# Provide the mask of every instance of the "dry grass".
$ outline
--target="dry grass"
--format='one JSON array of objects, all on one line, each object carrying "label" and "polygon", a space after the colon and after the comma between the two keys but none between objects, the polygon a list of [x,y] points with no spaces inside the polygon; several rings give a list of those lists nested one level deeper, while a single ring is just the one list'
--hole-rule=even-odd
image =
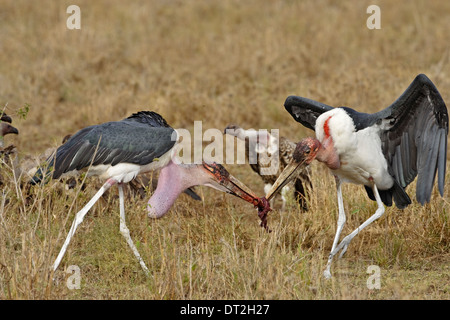
[{"label": "dry grass", "polygon": [[[79,32],[66,29],[66,9],[73,1],[6,1],[2,3],[0,35],[0,102],[11,115],[28,103],[31,110],[25,120],[13,119],[21,134],[17,137],[7,137],[7,142],[18,146],[20,157],[39,153],[59,143],[64,136],[88,125],[123,118],[133,112],[145,109],[160,112],[174,127],[192,129],[195,120],[203,120],[203,128],[223,128],[231,121],[252,128],[279,128],[281,134],[296,140],[312,133],[294,122],[281,106],[290,93],[305,96],[333,105],[346,105],[370,113],[385,107],[398,97],[418,73],[426,73],[437,86],[446,102],[450,101],[450,79],[448,38],[450,5],[449,1],[377,1],[382,11],[382,30],[366,29],[366,9],[373,1],[348,2],[322,1],[131,1],[77,1],[82,13],[82,28]],[[321,165],[314,165],[314,190],[308,213],[299,213],[293,204],[284,212],[275,211],[270,215],[271,235],[259,228],[255,210],[246,203],[207,188],[199,188],[205,201],[195,202],[183,194],[165,218],[155,221],[147,219],[144,209],[147,200],[131,199],[126,204],[128,226],[152,275],[146,279],[119,232],[118,202],[115,190],[95,205],[77,232],[53,281],[49,271],[75,214],[96,191],[91,179],[85,192],[66,192],[59,183],[53,182],[40,189],[32,189],[30,198],[7,164],[1,168],[4,179],[0,207],[0,299],[392,299],[450,299],[449,254],[450,243],[448,187],[443,200],[435,191],[431,204],[422,207],[414,203],[403,211],[393,208],[354,239],[344,258],[333,265],[334,279],[326,282],[321,275],[334,237],[337,209],[333,179]],[[344,234],[354,229],[377,209],[360,187],[344,186],[344,197],[348,218]],[[261,180],[246,166],[229,165],[227,169],[259,194],[263,193]],[[70,265],[79,265],[81,272],[81,290],[69,290],[65,284],[69,275],[63,269]],[[381,267],[381,290],[369,290],[366,285],[368,265]],[[407,191],[414,195],[414,184]]]}]

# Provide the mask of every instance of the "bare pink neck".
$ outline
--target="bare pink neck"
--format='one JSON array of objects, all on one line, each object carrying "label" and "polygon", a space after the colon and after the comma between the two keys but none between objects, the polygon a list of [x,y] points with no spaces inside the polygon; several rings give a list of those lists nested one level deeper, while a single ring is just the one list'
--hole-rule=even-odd
[{"label": "bare pink neck", "polygon": [[326,164],[330,169],[335,170],[340,168],[341,164],[339,158],[339,156],[336,151],[334,147],[334,144],[332,139],[331,136],[329,137],[324,139],[324,140],[317,154],[316,159]]},{"label": "bare pink neck", "polygon": [[147,208],[149,217],[154,218],[159,218],[166,214],[180,194],[186,189],[195,185],[201,184],[200,176],[187,171],[196,170],[198,166],[194,165],[190,166],[180,166],[171,161],[166,167],[162,168],[159,175],[157,187],[154,193],[148,202]]}]

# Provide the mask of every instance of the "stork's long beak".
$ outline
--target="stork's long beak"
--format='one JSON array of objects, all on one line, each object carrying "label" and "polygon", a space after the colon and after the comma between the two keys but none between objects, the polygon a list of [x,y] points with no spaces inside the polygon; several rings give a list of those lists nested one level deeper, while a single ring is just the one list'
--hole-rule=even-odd
[{"label": "stork's long beak", "polygon": [[215,163],[209,163],[203,162],[203,167],[211,173],[214,180],[215,180],[210,186],[221,191],[234,195],[256,206],[259,202],[260,198],[256,196],[254,192],[244,184],[237,179],[228,172],[222,165]]},{"label": "stork's long beak", "polygon": [[299,162],[292,160],[285,168],[279,176],[268,192],[265,197],[269,202],[273,196],[281,189],[293,179],[296,175],[297,170],[303,169],[303,168],[307,166],[306,158],[302,158]]},{"label": "stork's long beak", "polygon": [[218,190],[234,195],[252,204],[258,208],[258,215],[261,220],[261,226],[270,231],[267,226],[267,213],[271,210],[269,202],[264,198],[257,197],[253,191],[228,172],[222,165],[215,163],[209,163],[203,162],[203,166],[212,176],[211,183],[206,184]]}]

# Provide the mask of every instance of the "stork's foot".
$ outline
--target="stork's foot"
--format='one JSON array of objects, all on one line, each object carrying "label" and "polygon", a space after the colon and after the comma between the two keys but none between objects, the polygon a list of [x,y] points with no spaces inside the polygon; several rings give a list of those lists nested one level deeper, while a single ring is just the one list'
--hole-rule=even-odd
[{"label": "stork's foot", "polygon": [[349,244],[353,238],[349,235],[348,234],[341,242],[330,254],[328,260],[328,261],[326,269],[323,274],[326,279],[330,279],[332,277],[331,274],[330,270],[332,261],[335,255],[340,251],[341,251],[339,255],[339,259],[342,257],[347,250]]},{"label": "stork's foot", "polygon": [[332,276],[330,270],[327,268],[323,273],[324,278],[329,279],[331,279]]}]

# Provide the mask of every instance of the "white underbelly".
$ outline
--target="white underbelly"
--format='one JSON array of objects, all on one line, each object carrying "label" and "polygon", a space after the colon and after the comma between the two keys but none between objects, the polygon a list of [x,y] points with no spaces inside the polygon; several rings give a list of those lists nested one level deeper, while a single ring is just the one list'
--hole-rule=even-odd
[{"label": "white underbelly", "polygon": [[87,175],[90,176],[98,176],[102,179],[108,179],[112,178],[118,181],[118,182],[127,183],[134,179],[139,174],[159,169],[166,166],[171,159],[171,152],[169,151],[161,157],[146,165],[141,165],[129,163],[120,163],[114,166],[110,165],[101,165],[93,166],[88,170]]},{"label": "white underbelly", "polygon": [[393,184],[393,179],[388,172],[387,162],[381,150],[381,141],[379,139],[374,139],[374,136],[378,137],[378,135],[374,135],[373,129],[369,128],[356,132],[356,141],[355,145],[340,153],[340,161],[341,167],[336,170],[332,170],[334,174],[338,176],[341,180],[352,183],[370,185],[369,179],[373,179],[378,189],[383,190],[391,188]]},{"label": "white underbelly", "polygon": [[350,165],[345,163],[345,161],[341,161],[341,167],[336,170],[332,170],[333,174],[337,175],[343,182],[348,182],[358,184],[362,184],[370,186],[370,180],[372,178],[378,189],[382,190],[386,190],[391,188],[393,184],[393,178],[389,175],[387,170],[383,169],[375,168],[361,164],[354,164]]}]

